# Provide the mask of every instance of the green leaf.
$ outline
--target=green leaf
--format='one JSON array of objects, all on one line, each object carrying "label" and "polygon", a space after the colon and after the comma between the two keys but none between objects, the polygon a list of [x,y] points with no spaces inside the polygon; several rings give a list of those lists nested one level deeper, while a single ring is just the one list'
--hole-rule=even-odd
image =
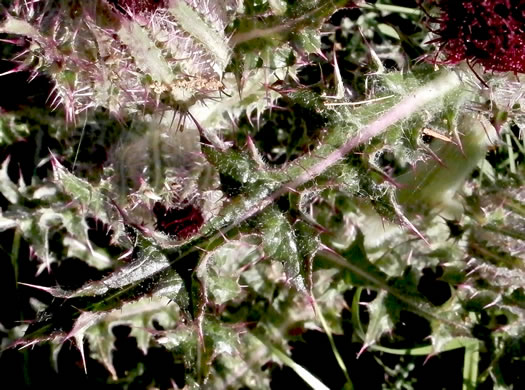
[{"label": "green leaf", "polygon": [[403,185],[398,191],[398,199],[400,203],[407,206],[411,211],[416,212],[431,207],[438,207],[458,218],[462,212],[461,207],[453,197],[475,168],[484,158],[489,145],[497,139],[495,128],[485,119],[472,114],[463,114],[457,124],[459,133],[463,134],[460,141],[463,146],[463,151],[455,144],[438,140],[432,145],[436,144],[434,153],[438,157],[417,165],[416,173],[410,172],[396,179]]},{"label": "green leaf", "polygon": [[4,231],[15,227],[19,224],[18,223],[15,219],[13,219],[3,216],[1,213],[0,215],[0,231]]},{"label": "green leaf", "polygon": [[260,179],[261,175],[257,169],[257,165],[255,161],[248,156],[247,154],[231,148],[227,150],[219,150],[214,147],[203,145],[202,149],[210,163],[217,168],[220,174],[224,175],[239,183],[241,185],[252,184]]},{"label": "green leaf", "polygon": [[297,34],[293,34],[292,38],[292,42],[296,44],[298,48],[303,50],[307,53],[312,54],[321,53],[321,39],[320,35],[318,31],[313,29],[306,29]]},{"label": "green leaf", "polygon": [[380,291],[375,299],[371,302],[366,304],[369,315],[369,321],[364,340],[364,346],[367,347],[373,345],[378,342],[381,337],[392,330],[394,325],[388,313],[386,306],[386,301],[387,291]]},{"label": "green leaf", "polygon": [[3,24],[0,28],[0,32],[4,33],[22,35],[35,39],[41,36],[40,35],[37,29],[29,23],[27,21],[12,17],[13,16],[8,16]]},{"label": "green leaf", "polygon": [[222,305],[233,299],[240,300],[242,291],[239,285],[239,278],[244,267],[257,259],[260,255],[256,245],[245,239],[237,241],[231,241],[216,249],[202,260],[197,271],[197,274],[200,280],[204,281],[209,298],[216,304]]},{"label": "green leaf", "polygon": [[377,26],[378,30],[383,34],[389,37],[399,40],[400,38],[395,28],[394,28],[390,25],[382,23],[379,23]]},{"label": "green leaf", "polygon": [[202,20],[196,12],[192,9],[183,1],[178,1],[170,5],[169,11],[175,18],[179,25],[184,31],[192,36],[203,45],[205,46],[209,53],[213,55],[219,66],[215,71],[221,75],[223,70],[229,62],[230,52],[230,48],[227,40],[222,31],[218,31],[213,29]]},{"label": "green leaf", "polygon": [[364,236],[360,229],[357,229],[356,238],[349,248],[341,252],[341,255],[355,268],[359,269],[361,272],[357,273],[347,269],[343,270],[345,281],[353,286],[360,287],[369,287],[376,288],[381,287],[376,284],[375,280],[385,282],[388,276],[376,266],[368,260],[364,244]]},{"label": "green leaf", "polygon": [[8,145],[25,138],[30,134],[29,126],[25,123],[18,123],[16,120],[16,116],[3,113],[0,116],[0,145]]},{"label": "green leaf", "polygon": [[[77,330],[76,337],[84,337],[88,340],[92,357],[102,362],[116,381],[117,375],[113,362],[113,352],[116,348],[114,344],[115,340],[112,330],[115,326],[126,325],[131,328],[130,337],[136,338],[138,348],[146,355],[149,347],[156,345],[155,326],[170,329],[174,328],[180,319],[179,312],[175,304],[166,298],[158,297],[147,297],[134,302],[124,304],[121,309],[100,314],[81,329],[76,325]],[[73,330],[68,337],[72,336]]]},{"label": "green leaf", "polygon": [[263,235],[263,247],[265,255],[273,260],[282,262],[284,266],[284,270],[288,280],[300,291],[305,291],[305,283],[301,271],[301,261],[295,235],[292,227],[287,219],[274,205],[262,212],[258,220],[261,232]]},{"label": "green leaf", "polygon": [[83,210],[90,213],[105,223],[109,223],[109,218],[106,212],[107,197],[97,188],[93,186],[88,182],[67,171],[67,170],[54,156],[52,159],[53,166],[54,178],[57,184],[62,187],[65,193],[72,197],[75,201],[79,202]]},{"label": "green leaf", "polygon": [[89,265],[99,270],[106,269],[113,265],[113,261],[108,255],[105,250],[97,248],[98,249],[93,248],[88,245],[89,241],[87,242],[71,237],[63,237],[63,243],[66,249],[66,257],[74,257],[83,260]]},{"label": "green leaf", "polygon": [[132,21],[128,21],[124,19],[120,28],[117,32],[118,36],[130,51],[136,64],[142,72],[148,75],[156,82],[166,85],[170,85],[174,81],[174,76],[168,64],[161,51],[150,38],[146,30],[137,23]]},{"label": "green leaf", "polygon": [[19,190],[17,186],[12,182],[8,174],[9,157],[3,161],[0,171],[0,191],[5,198],[10,202],[14,204],[18,203],[20,196]]},{"label": "green leaf", "polygon": [[189,303],[189,298],[182,277],[174,270],[170,268],[162,272],[162,276],[156,283],[151,293],[153,296],[164,297],[176,302],[180,308],[185,309]]},{"label": "green leaf", "polygon": [[117,290],[131,285],[135,285],[148,278],[153,276],[159,272],[169,268],[170,263],[166,256],[154,246],[148,246],[140,249],[136,259],[131,263],[118,269],[105,278],[99,281],[92,282],[82,287],[71,294],[71,297],[94,296],[100,296],[105,294],[111,290]]}]

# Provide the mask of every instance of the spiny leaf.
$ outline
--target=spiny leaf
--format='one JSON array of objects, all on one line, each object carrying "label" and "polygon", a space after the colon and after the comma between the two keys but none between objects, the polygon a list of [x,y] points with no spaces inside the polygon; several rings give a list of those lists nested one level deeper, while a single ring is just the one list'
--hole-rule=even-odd
[{"label": "spiny leaf", "polygon": [[250,158],[247,154],[231,148],[225,151],[221,151],[211,146],[203,145],[202,148],[209,162],[219,169],[219,173],[235,181],[241,186],[252,184],[259,180],[264,173],[257,171],[257,165],[254,160]]},{"label": "spiny leaf", "polygon": [[[346,282],[353,286],[378,288],[378,287],[373,280],[386,281],[387,275],[376,266],[368,260],[364,246],[364,236],[360,230],[357,230],[356,238],[349,248],[341,252],[341,254],[352,266],[360,269],[364,274],[358,274],[348,270],[343,271]],[[372,278],[368,277],[369,274]]]},{"label": "spiny leaf", "polygon": [[0,231],[4,231],[15,227],[18,225],[18,222],[14,219],[6,217],[2,215],[0,215]]},{"label": "spiny leaf", "polygon": [[0,191],[5,198],[13,204],[17,204],[20,196],[19,192],[19,188],[11,180],[8,174],[9,158],[3,161],[2,166],[0,170]]},{"label": "spiny leaf", "polygon": [[206,263],[202,262],[197,270],[197,274],[199,278],[205,281],[209,296],[212,301],[218,304],[223,304],[231,300],[238,300],[241,296],[242,291],[239,284],[239,280],[245,268],[260,258],[261,254],[258,248],[258,242],[253,242],[250,237],[245,237],[239,240],[227,242],[222,246],[217,248],[207,259]]},{"label": "spiny leaf", "polygon": [[305,291],[305,284],[303,276],[301,272],[301,260],[294,232],[292,227],[286,217],[275,207],[273,206],[266,209],[261,215],[259,219],[260,228],[263,235],[263,246],[265,255],[272,259],[283,263],[285,272],[287,277],[299,291]]},{"label": "spiny leaf", "polygon": [[[24,338],[27,343],[31,340],[43,340],[47,337],[61,337],[65,334],[82,332],[86,327],[90,326],[112,310],[120,307],[128,302],[133,302],[150,295],[167,298],[176,302],[181,310],[186,310],[188,299],[182,278],[171,270],[154,274],[152,277],[131,281],[125,278],[127,272],[120,272],[119,277],[112,275],[105,279],[110,281],[113,288],[109,288],[100,282],[92,282],[74,292],[69,292],[56,288],[42,288],[56,296],[67,300],[60,299],[38,314],[38,318],[28,329]],[[131,275],[137,277],[138,271]]]},{"label": "spiny leaf", "polygon": [[65,193],[69,195],[75,200],[79,202],[85,212],[91,213],[103,222],[107,223],[109,222],[109,218],[106,212],[106,206],[108,201],[107,196],[102,193],[99,189],[94,187],[88,182],[71,173],[54,157],[52,160],[53,164],[54,176],[56,183],[62,187]]},{"label": "spiny leaf", "polygon": [[110,312],[101,317],[95,324],[85,329],[84,336],[89,341],[89,345],[92,356],[100,360],[116,380],[117,374],[113,363],[114,357],[113,352],[116,348],[114,344],[116,338],[111,330],[116,326],[126,325],[131,327],[130,337],[135,337],[137,341],[137,345],[142,352],[146,354],[149,347],[156,344],[156,335],[155,326],[167,329],[172,329],[180,319],[179,315],[180,311],[169,299],[158,297],[147,297],[134,302],[124,304],[121,309]]},{"label": "spiny leaf", "polygon": [[9,115],[3,113],[0,117],[0,145],[7,145],[11,144],[28,136],[30,132],[29,126],[24,123],[16,123],[16,115]]},{"label": "spiny leaf", "polygon": [[[39,274],[46,269],[49,271],[52,263],[56,261],[56,256],[49,251],[49,244],[50,234],[59,230],[63,226],[64,215],[51,208],[43,207],[34,211],[20,206],[12,206],[5,214],[4,219],[6,226],[13,227],[18,227],[26,240],[30,243],[32,249],[39,259],[41,263],[37,272]],[[82,231],[82,225],[73,230],[80,234],[80,239],[86,240],[86,231]],[[65,214],[69,214],[66,209]]]},{"label": "spiny leaf", "polygon": [[160,49],[156,47],[154,42],[152,42],[144,28],[133,22],[123,22],[121,29],[117,32],[123,43],[127,45],[137,65],[141,71],[149,75],[155,81],[161,84],[168,85],[173,82],[174,76],[168,64],[164,58]]},{"label": "spiny leaf", "polygon": [[299,34],[293,34],[292,39],[293,43],[297,45],[300,50],[304,50],[307,53],[312,54],[316,54],[321,53],[321,39],[320,35],[316,30],[310,29],[305,29]]},{"label": "spiny leaf", "polygon": [[132,263],[117,270],[102,280],[90,283],[84,286],[71,294],[71,297],[92,296],[98,296],[106,294],[109,291],[115,289],[121,289],[127,286],[134,285],[148,278],[153,276],[159,272],[169,268],[170,263],[166,256],[154,246],[147,246],[138,251],[137,258]]},{"label": "spiny leaf", "polygon": [[63,244],[67,250],[66,251],[66,256],[80,259],[84,261],[89,265],[99,270],[106,269],[113,265],[113,262],[104,249],[90,247],[89,241],[85,242],[72,237],[65,237],[63,240]]},{"label": "spiny leaf", "polygon": [[196,12],[192,10],[189,6],[182,1],[179,1],[174,3],[172,7],[169,8],[169,12],[173,15],[183,30],[190,34],[197,40],[204,45],[207,49],[215,58],[219,66],[216,71],[219,75],[226,66],[229,60],[230,50],[227,40],[221,31],[213,30],[203,21],[199,17]]},{"label": "spiny leaf", "polygon": [[3,33],[23,35],[33,38],[39,37],[40,35],[35,27],[31,26],[27,21],[12,17],[13,16],[8,16],[5,21],[0,30]]},{"label": "spiny leaf", "polygon": [[378,342],[381,337],[392,330],[394,325],[387,312],[385,299],[388,294],[384,291],[380,291],[377,296],[373,301],[366,304],[369,315],[369,321],[364,339],[364,347],[368,347]]}]

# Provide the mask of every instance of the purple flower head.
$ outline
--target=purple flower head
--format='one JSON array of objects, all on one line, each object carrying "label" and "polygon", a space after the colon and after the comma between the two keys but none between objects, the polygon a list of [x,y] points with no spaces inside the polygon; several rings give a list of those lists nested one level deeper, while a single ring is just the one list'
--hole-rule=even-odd
[{"label": "purple flower head", "polygon": [[204,222],[203,216],[199,208],[191,204],[183,204],[180,208],[174,207],[169,208],[159,202],[156,202],[153,211],[157,221],[156,226],[157,230],[180,239],[185,239],[193,235],[197,232]]},{"label": "purple flower head", "polygon": [[441,0],[436,2],[441,11],[436,21],[439,26],[435,32],[439,37],[433,41],[439,44],[440,50],[446,57],[445,61],[434,60],[438,62],[448,64],[456,64],[464,60],[471,64],[480,64],[488,71],[525,73],[525,0]]}]

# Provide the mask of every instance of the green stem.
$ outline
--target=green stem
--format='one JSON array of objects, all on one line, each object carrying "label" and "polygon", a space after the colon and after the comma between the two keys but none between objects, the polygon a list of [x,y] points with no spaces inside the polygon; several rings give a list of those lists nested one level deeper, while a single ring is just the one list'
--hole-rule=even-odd
[{"label": "green stem", "polygon": [[486,230],[500,234],[519,240],[525,241],[525,233],[520,232],[520,231],[508,228],[502,227],[492,224],[488,224],[484,226]]},{"label": "green stem", "polygon": [[[223,229],[223,233],[245,221],[261,211],[287,193],[296,189],[315,178],[340,161],[352,150],[386,131],[393,125],[402,120],[407,119],[435,100],[449,93],[461,85],[461,81],[455,72],[444,72],[435,79],[411,93],[378,118],[367,125],[337,149],[325,156],[307,156],[306,159],[314,159],[318,161],[301,172],[304,172],[283,185],[267,197],[257,202],[246,210],[234,223]],[[300,166],[304,159],[299,159],[292,167]]]},{"label": "green stem", "polygon": [[18,261],[20,245],[21,235],[20,229],[16,228],[18,229],[15,229],[14,234],[12,246],[11,253],[10,257],[14,275],[15,287],[16,289],[18,286]]},{"label": "green stem", "polygon": [[377,3],[375,4],[368,4],[360,4],[358,8],[369,10],[385,11],[388,12],[399,13],[411,15],[422,16],[423,12],[417,9],[405,7],[394,5]]},{"label": "green stem", "polygon": [[514,153],[512,142],[509,132],[505,133],[505,138],[508,150],[508,159],[510,167],[510,172],[514,174],[516,174],[516,157]]},{"label": "green stem", "polygon": [[309,372],[301,366],[295,362],[283,352],[279,349],[269,343],[264,342],[263,340],[259,339],[271,352],[275,356],[299,375],[312,389],[317,390],[328,390],[328,387],[326,386]]},{"label": "green stem", "polygon": [[341,355],[340,354],[335,343],[331,330],[322,313],[322,310],[318,306],[314,299],[314,306],[323,328],[329,340],[332,350],[337,362],[343,373],[347,382],[345,389],[350,389],[348,390],[355,389],[349,375],[348,370]]}]

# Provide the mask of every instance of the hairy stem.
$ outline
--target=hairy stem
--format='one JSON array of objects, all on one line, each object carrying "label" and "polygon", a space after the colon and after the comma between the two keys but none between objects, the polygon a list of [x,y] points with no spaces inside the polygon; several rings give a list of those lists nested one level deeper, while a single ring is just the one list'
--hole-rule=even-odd
[{"label": "hairy stem", "polygon": [[444,72],[440,76],[414,91],[378,118],[360,130],[358,134],[346,141],[343,145],[332,152],[324,158],[304,171],[304,173],[283,185],[271,194],[247,210],[233,223],[221,231],[223,233],[238,225],[261,211],[282,196],[290,191],[295,190],[304,184],[312,180],[345,157],[348,153],[358,146],[385,132],[391,126],[395,124],[400,120],[407,119],[414,114],[433,101],[451,92],[461,84],[459,76],[453,72]]}]

